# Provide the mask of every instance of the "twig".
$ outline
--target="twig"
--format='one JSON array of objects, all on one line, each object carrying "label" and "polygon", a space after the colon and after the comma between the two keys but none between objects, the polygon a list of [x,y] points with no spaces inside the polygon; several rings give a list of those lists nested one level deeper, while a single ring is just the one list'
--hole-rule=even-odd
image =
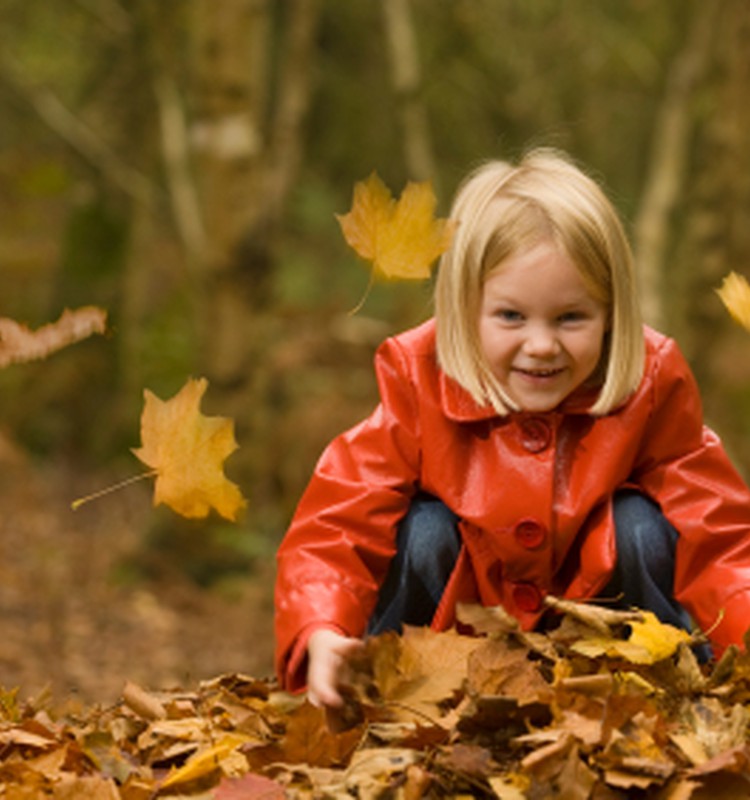
[{"label": "twig", "polygon": [[158,190],[146,176],[123,162],[119,157],[95,132],[72,113],[51,90],[37,85],[25,74],[22,65],[5,51],[0,53],[0,77],[26,102],[31,106],[43,122],[87,161],[99,170],[121,189],[138,201],[152,207]]}]

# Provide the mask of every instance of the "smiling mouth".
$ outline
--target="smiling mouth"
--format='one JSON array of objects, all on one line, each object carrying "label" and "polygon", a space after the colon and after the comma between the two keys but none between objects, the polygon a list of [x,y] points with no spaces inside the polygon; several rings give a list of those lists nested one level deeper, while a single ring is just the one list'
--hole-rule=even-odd
[{"label": "smiling mouth", "polygon": [[563,373],[564,369],[562,368],[546,369],[531,369],[515,368],[514,371],[525,377],[528,377],[534,379],[546,379],[555,377]]}]

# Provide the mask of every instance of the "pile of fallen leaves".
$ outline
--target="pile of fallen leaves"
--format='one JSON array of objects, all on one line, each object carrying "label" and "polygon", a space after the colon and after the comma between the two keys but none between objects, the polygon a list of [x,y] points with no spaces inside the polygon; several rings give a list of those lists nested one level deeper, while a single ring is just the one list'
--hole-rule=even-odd
[{"label": "pile of fallen leaves", "polygon": [[689,637],[646,614],[630,614],[568,603],[560,615],[560,625],[545,633],[523,633],[500,609],[460,608],[460,619],[474,634],[416,628],[372,638],[350,676],[345,707],[335,714],[313,707],[304,697],[279,691],[274,682],[234,674],[207,681],[192,690],[148,691],[129,682],[113,707],[54,713],[49,702],[21,701],[13,691],[0,694],[0,798],[37,797],[140,800],[159,797],[229,800],[290,798],[465,797],[598,799],[644,797],[733,799],[750,795],[750,748],[748,744],[750,655],[732,647],[719,659],[701,667],[693,654]]}]

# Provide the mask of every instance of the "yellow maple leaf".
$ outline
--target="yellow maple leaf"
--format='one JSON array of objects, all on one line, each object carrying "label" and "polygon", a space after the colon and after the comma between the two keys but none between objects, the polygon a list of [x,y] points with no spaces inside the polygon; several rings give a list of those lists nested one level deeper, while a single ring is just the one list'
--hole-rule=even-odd
[{"label": "yellow maple leaf", "polygon": [[641,611],[642,621],[629,621],[630,635],[626,640],[600,636],[586,638],[576,642],[571,647],[575,651],[593,658],[603,655],[623,658],[634,664],[653,664],[673,655],[680,644],[691,640],[690,634],[686,631],[661,622],[652,612]]},{"label": "yellow maple leaf", "polygon": [[204,416],[200,411],[200,402],[209,382],[202,378],[189,380],[175,396],[164,402],[147,389],[144,392],[145,404],[141,419],[141,433],[142,447],[132,450],[136,456],[155,471],[154,505],[165,504],[181,515],[190,518],[204,518],[213,507],[223,518],[234,520],[246,503],[237,485],[227,479],[223,472],[223,462],[238,446],[235,439],[233,421],[229,418]]},{"label": "yellow maple leaf", "polygon": [[450,246],[452,226],[448,220],[434,218],[436,199],[430,182],[408,183],[398,201],[394,200],[389,190],[374,171],[368,179],[355,185],[352,209],[345,215],[336,215],[346,241],[360,257],[372,263],[375,274],[391,279],[424,279],[429,277],[432,263]]},{"label": "yellow maple leaf", "polygon": [[662,622],[651,612],[644,611],[643,614],[644,620],[629,623],[631,630],[629,641],[633,645],[642,647],[647,650],[652,659],[649,663],[655,663],[673,655],[680,644],[690,642],[691,636],[687,631]]},{"label": "yellow maple leaf", "polygon": [[750,332],[750,286],[745,278],[734,272],[730,272],[724,279],[721,287],[715,290],[734,320]]}]

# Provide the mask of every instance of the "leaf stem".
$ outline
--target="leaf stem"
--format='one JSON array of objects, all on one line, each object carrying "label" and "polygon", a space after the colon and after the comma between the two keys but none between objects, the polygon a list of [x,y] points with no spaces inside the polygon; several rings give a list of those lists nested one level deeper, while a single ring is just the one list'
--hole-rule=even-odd
[{"label": "leaf stem", "polygon": [[75,511],[83,505],[93,500],[113,492],[134,483],[147,478],[152,477],[158,474],[158,469],[153,469],[146,472],[136,475],[110,486],[73,501],[70,508]]},{"label": "leaf stem", "polygon": [[363,295],[354,308],[348,312],[348,316],[354,316],[361,310],[369,296],[373,287],[375,279],[375,269],[373,265],[370,271],[369,280]]}]

